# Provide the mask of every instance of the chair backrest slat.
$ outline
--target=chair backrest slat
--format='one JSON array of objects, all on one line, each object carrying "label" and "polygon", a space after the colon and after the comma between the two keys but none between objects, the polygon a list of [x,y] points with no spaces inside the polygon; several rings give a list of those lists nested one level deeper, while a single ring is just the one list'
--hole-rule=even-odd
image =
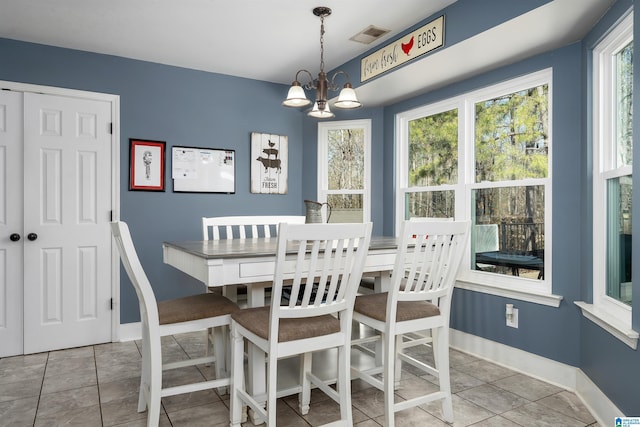
[{"label": "chair backrest slat", "polygon": [[[353,307],[371,237],[372,224],[282,224],[279,229],[275,274],[272,290],[271,319],[306,317],[328,314],[340,314]],[[282,299],[285,282],[289,279],[293,279],[291,286],[286,288],[288,295],[288,301]],[[272,322],[270,333],[277,333],[278,322]]]},{"label": "chair backrest slat", "polygon": [[257,237],[273,237],[272,227],[277,229],[278,224],[283,223],[294,223],[301,224],[305,222],[305,216],[297,216],[284,215],[280,216],[236,216],[202,217],[203,240],[214,240],[239,238],[243,239]]},{"label": "chair backrest slat", "polygon": [[399,301],[431,301],[440,307],[441,311],[448,315],[451,297],[457,274],[467,244],[470,227],[469,221],[405,221],[402,225],[400,235],[400,245],[392,279],[391,296],[388,300],[388,310]]}]

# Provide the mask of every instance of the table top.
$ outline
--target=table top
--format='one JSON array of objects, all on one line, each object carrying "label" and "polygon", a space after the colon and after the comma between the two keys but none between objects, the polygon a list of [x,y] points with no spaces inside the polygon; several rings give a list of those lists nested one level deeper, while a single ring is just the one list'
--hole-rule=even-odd
[{"label": "table top", "polygon": [[[269,238],[228,239],[220,240],[205,240],[173,242],[162,242],[165,247],[176,249],[205,259],[242,258],[266,256],[275,256],[277,245],[277,237]],[[371,250],[392,250],[397,249],[398,243],[397,238],[388,236],[372,236],[369,248]],[[290,252],[294,253],[296,250],[293,246]]]}]

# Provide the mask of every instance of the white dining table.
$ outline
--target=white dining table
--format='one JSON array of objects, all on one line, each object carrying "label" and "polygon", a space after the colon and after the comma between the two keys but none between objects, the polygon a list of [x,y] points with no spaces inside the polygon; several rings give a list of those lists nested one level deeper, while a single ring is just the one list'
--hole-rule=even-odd
[{"label": "white dining table", "polygon": [[[260,238],[167,242],[163,243],[163,262],[195,278],[211,288],[239,285],[247,285],[247,306],[256,307],[265,305],[265,288],[270,286],[274,276],[277,237]],[[375,291],[381,291],[388,288],[389,278],[394,265],[398,243],[395,237],[372,236],[363,272],[375,278]],[[248,351],[249,367],[247,386],[253,394],[266,393],[264,355],[254,348]],[[291,265],[291,274],[294,270],[293,259]],[[292,260],[296,249],[292,248]],[[294,387],[290,393],[296,392]]]},{"label": "white dining table", "polygon": [[[260,238],[163,242],[163,258],[164,262],[195,278],[211,288],[242,284],[247,285],[249,290],[247,298],[250,306],[263,306],[264,288],[261,284],[272,281],[274,272],[277,237]],[[383,276],[389,274],[393,268],[398,240],[394,237],[380,237],[372,236],[363,272],[366,274],[377,273]],[[297,249],[292,247],[291,251],[292,259]],[[291,266],[291,274],[294,268],[293,262]]]}]

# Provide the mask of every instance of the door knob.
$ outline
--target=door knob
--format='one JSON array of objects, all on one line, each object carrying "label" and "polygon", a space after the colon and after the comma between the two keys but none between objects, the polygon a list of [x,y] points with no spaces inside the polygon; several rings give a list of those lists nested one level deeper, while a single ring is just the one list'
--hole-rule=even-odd
[{"label": "door knob", "polygon": [[38,236],[37,235],[36,233],[29,233],[27,236],[28,240],[32,241],[36,240]]},{"label": "door knob", "polygon": [[10,240],[14,242],[19,241],[21,237],[19,234],[15,233],[14,233],[10,235]]}]

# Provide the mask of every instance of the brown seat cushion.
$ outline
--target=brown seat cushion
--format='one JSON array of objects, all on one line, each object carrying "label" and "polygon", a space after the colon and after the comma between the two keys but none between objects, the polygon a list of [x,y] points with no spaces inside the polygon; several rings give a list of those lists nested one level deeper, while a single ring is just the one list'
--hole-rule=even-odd
[{"label": "brown seat cushion", "polygon": [[157,303],[160,325],[196,320],[205,318],[231,314],[239,309],[238,305],[227,298],[215,293],[207,293],[187,297],[163,301]]},{"label": "brown seat cushion", "polygon": [[[323,315],[314,317],[291,319],[288,318],[280,320],[278,338],[278,342],[285,342],[325,335],[341,331],[338,319],[330,315]],[[268,334],[270,319],[270,306],[242,309],[232,314],[232,319],[253,333],[264,339],[268,339]]]},{"label": "brown seat cushion", "polygon": [[[354,311],[379,321],[386,321],[386,309],[388,293],[381,293],[357,296],[354,307]],[[440,310],[435,304],[424,301],[398,301],[396,317],[396,321],[399,322],[435,316],[440,314]]]}]

